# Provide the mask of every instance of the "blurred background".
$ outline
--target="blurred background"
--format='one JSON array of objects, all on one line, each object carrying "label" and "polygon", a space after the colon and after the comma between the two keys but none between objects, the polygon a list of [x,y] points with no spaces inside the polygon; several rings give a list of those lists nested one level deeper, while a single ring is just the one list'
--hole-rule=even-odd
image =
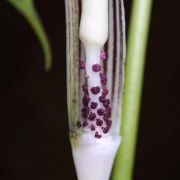
[{"label": "blurred background", "polygon": [[[72,161],[71,151],[68,136],[68,126],[66,102],[66,79],[65,66],[66,56],[65,23],[64,0],[55,0],[51,1],[43,0],[34,0],[50,40],[54,57],[51,71],[47,74],[43,69],[43,57],[42,50],[34,34],[31,29],[20,15],[5,1],[0,0],[0,5],[0,180],[76,180],[75,170]],[[162,1],[154,0],[153,10],[146,64],[144,81],[138,138],[135,166],[133,180],[180,180],[180,157],[180,83],[179,37],[178,16],[179,7],[177,1],[170,2],[166,0]],[[127,17],[127,30],[128,28],[131,0],[125,0],[125,4]]]}]

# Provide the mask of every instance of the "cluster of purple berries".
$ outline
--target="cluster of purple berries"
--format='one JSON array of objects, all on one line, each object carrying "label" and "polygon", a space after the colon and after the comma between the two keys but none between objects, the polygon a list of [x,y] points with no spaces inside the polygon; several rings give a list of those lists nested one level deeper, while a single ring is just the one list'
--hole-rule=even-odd
[{"label": "cluster of purple berries", "polygon": [[[98,102],[96,102],[90,99],[88,89],[88,85],[83,83],[82,88],[84,95],[82,101],[83,107],[81,110],[81,115],[84,120],[82,123],[78,120],[77,125],[78,128],[83,127],[89,127],[91,131],[95,132],[94,137],[100,139],[102,136],[98,130],[101,129],[101,131],[105,134],[107,134],[112,124],[112,123],[111,119],[110,121],[111,115],[110,99],[106,98],[108,94],[108,89],[104,88],[107,83],[107,78],[105,74],[101,72],[102,68],[100,64],[93,64],[92,67],[92,71],[96,73],[100,72],[99,73],[99,77],[102,84],[103,88],[99,87],[100,86],[91,87],[90,89],[91,93],[95,95],[99,95],[98,98]],[[80,60],[82,61],[79,62],[79,66],[81,70],[85,69],[85,61]],[[100,56],[101,60],[105,60],[107,57],[105,52],[101,50],[101,54]],[[98,94],[102,91],[101,95]]]}]

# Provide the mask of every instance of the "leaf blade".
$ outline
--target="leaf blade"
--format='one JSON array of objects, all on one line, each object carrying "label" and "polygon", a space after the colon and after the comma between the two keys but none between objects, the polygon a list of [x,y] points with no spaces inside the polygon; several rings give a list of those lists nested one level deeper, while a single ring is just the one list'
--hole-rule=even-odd
[{"label": "leaf blade", "polygon": [[40,43],[43,50],[44,55],[45,59],[45,69],[46,71],[50,70],[52,63],[52,55],[48,39],[43,26],[41,22],[40,18],[34,5],[33,0],[6,0],[27,20],[27,21],[33,30],[37,37]]}]

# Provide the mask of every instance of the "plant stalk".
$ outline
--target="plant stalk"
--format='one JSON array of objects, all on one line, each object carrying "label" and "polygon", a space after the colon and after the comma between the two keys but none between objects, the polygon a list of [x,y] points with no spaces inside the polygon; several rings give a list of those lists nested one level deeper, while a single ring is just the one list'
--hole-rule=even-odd
[{"label": "plant stalk", "polygon": [[134,0],[133,2],[129,33],[127,47],[127,56],[125,68],[125,80],[123,96],[122,116],[121,133],[122,140],[116,159],[112,175],[112,180],[131,180],[133,173],[133,169],[136,145],[137,134],[139,114],[140,110],[141,96],[143,79],[145,59],[147,44],[150,21],[150,18],[153,0]]}]

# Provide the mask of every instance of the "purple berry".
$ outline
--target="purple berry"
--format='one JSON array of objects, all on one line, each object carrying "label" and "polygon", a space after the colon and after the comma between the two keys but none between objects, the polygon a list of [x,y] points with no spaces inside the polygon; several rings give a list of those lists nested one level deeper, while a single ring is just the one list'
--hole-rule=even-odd
[{"label": "purple berry", "polygon": [[105,99],[105,96],[103,95],[101,96],[99,96],[99,101],[102,103],[104,103]]},{"label": "purple berry", "polygon": [[84,60],[80,60],[79,65],[80,69],[85,69],[85,61]]},{"label": "purple berry", "polygon": [[108,94],[108,90],[107,89],[103,89],[102,95],[106,96]]},{"label": "purple berry", "polygon": [[110,104],[110,100],[108,99],[106,99],[103,103],[104,107],[108,108]]},{"label": "purple berry", "polygon": [[99,134],[99,133],[96,131],[95,136],[97,139]]},{"label": "purple berry", "polygon": [[97,111],[97,112],[99,116],[103,116],[104,114],[104,110],[101,108],[100,107]]},{"label": "purple berry", "polygon": [[87,118],[88,114],[89,114],[90,108],[88,107],[84,107],[83,109],[82,107],[81,113],[82,111],[82,116],[83,118]]},{"label": "purple berry", "polygon": [[85,92],[88,96],[88,89],[87,84],[83,84],[82,86],[83,92]]},{"label": "purple berry", "polygon": [[103,122],[101,119],[96,119],[96,125],[98,126],[102,126]]},{"label": "purple berry", "polygon": [[108,120],[108,116],[105,114],[104,113],[103,119],[106,123]]},{"label": "purple berry", "polygon": [[97,138],[99,139],[103,136],[100,135],[99,134]]},{"label": "purple berry", "polygon": [[100,87],[98,86],[93,87],[91,88],[91,92],[94,94],[98,94],[100,91]]},{"label": "purple berry", "polygon": [[92,112],[91,112],[88,117],[89,120],[91,121],[95,120],[96,116],[96,114]]},{"label": "purple berry", "polygon": [[111,112],[111,107],[109,107],[105,109],[107,113],[108,112]]},{"label": "purple berry", "polygon": [[111,116],[111,107],[109,107],[105,109],[105,114],[108,115],[106,116],[110,118]]},{"label": "purple berry", "polygon": [[107,81],[107,78],[105,74],[104,73],[100,73],[101,84],[102,83],[104,85],[106,85]]},{"label": "purple berry", "polygon": [[90,127],[93,132],[95,129],[95,127],[92,123],[91,127]]},{"label": "purple berry", "polygon": [[87,107],[89,103],[90,99],[88,95],[84,95],[83,99],[82,100],[84,106]]},{"label": "purple berry", "polygon": [[107,126],[110,130],[111,124],[112,126],[112,121],[110,120],[109,119],[106,123]]},{"label": "purple berry", "polygon": [[89,107],[84,107],[83,109],[82,107],[82,112],[84,112],[89,113],[90,109]]},{"label": "purple berry", "polygon": [[98,103],[96,102],[91,102],[91,106],[90,104],[91,109],[96,109],[98,105]]},{"label": "purple berry", "polygon": [[95,137],[99,139],[102,137],[96,130]]},{"label": "purple berry", "polygon": [[109,128],[108,127],[104,127],[106,128],[103,128],[103,133],[106,134],[109,132]]},{"label": "purple berry", "polygon": [[98,72],[101,71],[101,65],[97,64],[93,64],[92,69],[94,72]]}]

